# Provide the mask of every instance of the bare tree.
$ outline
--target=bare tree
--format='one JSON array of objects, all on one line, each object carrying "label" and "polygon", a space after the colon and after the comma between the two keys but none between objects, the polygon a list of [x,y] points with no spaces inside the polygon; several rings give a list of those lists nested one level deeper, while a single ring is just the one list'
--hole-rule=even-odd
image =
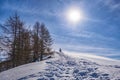
[{"label": "bare tree", "polygon": [[40,57],[40,60],[43,60],[43,54],[44,56],[46,52],[44,51],[46,51],[50,52],[52,43],[52,39],[48,30],[45,26],[44,24],[39,25],[41,24],[38,22],[36,22],[35,26],[34,24],[33,37],[33,53],[34,51],[33,55],[34,54],[33,58],[34,56],[34,61],[39,60]]},{"label": "bare tree", "polygon": [[41,32],[40,37],[40,52],[41,50],[40,54],[41,52],[40,59],[41,60],[43,59],[43,55],[47,52],[44,51],[49,51],[50,54],[50,51],[52,43],[52,39],[50,34],[48,30],[43,23],[42,25],[41,23],[40,32]]}]

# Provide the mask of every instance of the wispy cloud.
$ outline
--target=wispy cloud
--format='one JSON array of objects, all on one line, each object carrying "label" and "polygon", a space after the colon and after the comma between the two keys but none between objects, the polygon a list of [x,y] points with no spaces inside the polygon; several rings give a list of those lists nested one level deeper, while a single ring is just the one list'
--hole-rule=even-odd
[{"label": "wispy cloud", "polygon": [[85,53],[89,54],[92,54],[106,57],[117,57],[115,56],[119,57],[120,56],[119,52],[120,54],[120,51],[116,49],[108,48],[106,46],[106,48],[94,46],[89,46],[91,45],[87,46],[89,45],[85,46],[87,45],[79,45],[69,44],[65,43],[67,44],[55,44],[55,48],[62,48],[64,53],[64,51],[67,51],[76,53],[80,53],[87,54]]},{"label": "wispy cloud", "polygon": [[[97,55],[109,57],[113,57],[120,56],[120,50],[116,48],[111,47],[113,46],[108,46],[108,44],[113,45],[115,41],[118,42],[117,40],[111,37],[107,37],[96,33],[84,31],[80,32],[82,33],[73,32],[66,34],[66,36],[64,35],[63,37],[62,35],[60,36],[53,34],[53,38],[55,38],[55,42],[54,47],[55,49],[62,48],[64,50],[75,52],[80,53],[88,53]],[[97,38],[97,41],[95,42],[91,42],[95,40],[94,39],[96,40]],[[79,39],[79,40],[76,39],[80,38]],[[86,41],[87,39],[87,43]]]},{"label": "wispy cloud", "polygon": [[26,12],[26,14],[37,15],[41,15],[54,16],[59,16],[61,15],[57,14],[57,11],[48,9],[46,10],[47,9],[43,9],[40,7],[36,7],[32,6],[34,7],[30,6],[24,6],[27,4],[19,5],[14,4],[10,5],[12,4],[6,2],[2,7],[4,9],[6,9],[20,12],[25,14]]},{"label": "wispy cloud", "polygon": [[71,32],[67,34],[74,37],[77,37],[90,38],[103,40],[107,40],[110,41],[117,40],[115,38],[111,37],[104,36],[100,34],[92,32],[85,31],[82,31],[78,32]]},{"label": "wispy cloud", "polygon": [[109,7],[111,11],[118,10],[116,9],[120,10],[120,1],[118,0],[99,0],[100,3],[101,1],[104,5]]},{"label": "wispy cloud", "polygon": [[[82,45],[82,44],[81,45],[78,44],[78,45],[74,45],[74,43],[73,44],[67,44],[67,43],[65,44],[65,43],[64,44],[57,44],[57,46],[63,46],[64,48],[66,48],[66,49],[75,49],[75,50],[78,50],[78,51],[81,50],[82,51],[83,50],[84,51],[84,50],[96,50],[96,51],[105,51],[106,49],[107,51],[115,51],[116,49],[112,49],[112,48],[96,47],[96,46],[90,46],[90,45]],[[64,46],[63,45],[64,45]]]},{"label": "wispy cloud", "polygon": [[[110,15],[109,8],[111,11],[120,10],[120,1],[118,0],[94,0],[95,2],[94,4],[92,1],[86,0],[56,0],[52,2],[45,2],[48,0],[25,0],[25,3],[24,1],[16,2],[18,1],[12,2],[6,1],[1,7],[5,12],[9,12],[9,11],[13,12],[16,11],[20,12],[21,15],[25,16],[24,19],[30,23],[28,24],[32,24],[36,19],[45,22],[47,26],[51,26],[47,28],[49,28],[54,34],[52,34],[52,36],[54,40],[54,45],[55,49],[59,48],[63,48],[64,50],[82,52],[87,53],[91,53],[106,56],[119,56],[120,49],[119,51],[120,45],[118,35],[116,35],[116,34],[119,29],[115,28],[117,27],[112,26],[112,24],[120,24],[112,21],[116,21],[112,19],[114,17],[112,13]],[[84,15],[85,15],[83,20],[81,22],[74,26],[73,25],[69,25],[66,23],[67,21],[65,18],[64,13],[68,7],[70,7],[74,5],[78,7],[83,11]],[[75,29],[73,31],[73,28],[77,28]],[[4,13],[7,14],[11,14],[9,13]],[[40,3],[38,2],[36,1],[40,1]],[[45,5],[43,4],[41,3],[45,3]],[[6,15],[4,17],[5,19],[6,17]],[[109,32],[114,31],[111,33]],[[96,28],[96,32],[95,30]]]},{"label": "wispy cloud", "polygon": [[[119,42],[120,41],[112,37],[104,36],[100,34],[92,32],[84,31],[79,32],[75,32],[71,31],[73,32],[67,32],[66,34],[62,35],[63,34],[59,35],[53,34],[52,35],[55,40],[55,42],[62,43],[72,44],[77,45],[75,44],[82,45],[84,44],[87,45],[100,46],[105,47],[109,47],[107,46],[112,47],[114,47],[115,44],[120,44]],[[117,48],[120,46],[116,47]]]}]

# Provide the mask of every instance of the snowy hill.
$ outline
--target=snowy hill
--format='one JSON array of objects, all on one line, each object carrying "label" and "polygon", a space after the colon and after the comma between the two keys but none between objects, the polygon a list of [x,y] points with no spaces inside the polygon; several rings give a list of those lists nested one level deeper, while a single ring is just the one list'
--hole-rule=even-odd
[{"label": "snowy hill", "polygon": [[54,58],[52,58],[39,62],[32,63],[20,66],[6,71],[0,73],[0,80],[120,80],[120,61],[114,60],[109,59],[97,56],[92,57],[90,56],[84,56],[80,54],[76,54],[76,55],[71,54],[55,53],[53,57]]}]

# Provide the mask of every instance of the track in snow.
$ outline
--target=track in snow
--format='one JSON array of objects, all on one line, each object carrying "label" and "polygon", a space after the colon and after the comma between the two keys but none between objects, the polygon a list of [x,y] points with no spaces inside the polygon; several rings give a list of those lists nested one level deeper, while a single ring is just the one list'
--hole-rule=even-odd
[{"label": "track in snow", "polygon": [[[43,72],[39,72],[34,74],[31,74],[27,76],[17,79],[19,80],[120,80],[120,66],[114,65],[115,66],[107,65],[100,65],[94,62],[89,61],[84,59],[77,59],[66,56],[65,55],[61,53],[60,55],[58,52],[59,57],[60,56],[57,60],[55,59],[53,59],[45,61],[45,62],[47,65],[47,66]],[[116,69],[114,70],[118,71],[113,74],[108,73],[104,72],[105,71],[100,69],[100,68],[105,69]],[[118,76],[113,76],[116,75]]]}]

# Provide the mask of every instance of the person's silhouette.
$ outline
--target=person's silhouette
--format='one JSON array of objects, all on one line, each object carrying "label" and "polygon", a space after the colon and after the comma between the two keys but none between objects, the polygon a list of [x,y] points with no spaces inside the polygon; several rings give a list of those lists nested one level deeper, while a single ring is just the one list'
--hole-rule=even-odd
[{"label": "person's silhouette", "polygon": [[60,47],[59,52],[62,52],[61,48]]}]

